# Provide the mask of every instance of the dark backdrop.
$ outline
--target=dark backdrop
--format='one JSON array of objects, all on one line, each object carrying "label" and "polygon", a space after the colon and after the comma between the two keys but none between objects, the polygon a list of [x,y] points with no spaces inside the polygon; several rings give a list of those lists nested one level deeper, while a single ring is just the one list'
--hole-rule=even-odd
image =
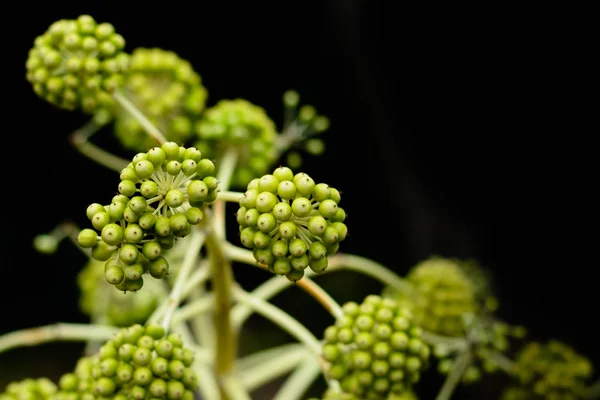
[{"label": "dark backdrop", "polygon": [[[3,26],[4,161],[2,204],[4,219],[0,332],[61,321],[85,322],[76,305],[77,289],[74,278],[84,259],[67,241],[52,258],[31,251],[33,235],[50,230],[65,217],[81,221],[88,203],[106,200],[113,190],[115,176],[75,152],[66,141],[67,135],[87,120],[81,115],[58,110],[36,98],[24,76],[24,63],[33,40],[55,20],[89,13],[99,21],[111,21],[127,41],[127,49],[155,46],[170,49],[192,62],[209,91],[209,106],[221,99],[241,97],[264,107],[280,127],[282,114],[281,95],[288,87],[298,89],[304,101],[332,119],[325,156],[308,160],[305,172],[342,190],[351,235],[344,244],[348,251],[370,257],[403,274],[418,261],[433,254],[476,259],[491,271],[501,306],[498,314],[507,321],[527,326],[533,339],[555,338],[568,342],[598,364],[600,353],[595,271],[597,267],[595,210],[596,162],[593,136],[597,129],[586,94],[588,53],[576,51],[588,35],[585,23],[571,29],[540,18],[467,18],[450,21],[438,15],[415,24],[409,14],[385,10],[379,2],[330,0],[322,2],[279,2],[272,5],[244,2],[195,2],[193,7],[145,2],[34,5],[24,2],[1,6],[5,22]],[[59,376],[78,358],[79,345],[58,344],[0,354],[0,376],[17,379],[27,375]],[[381,287],[375,283],[348,273],[320,278],[340,301],[358,298]],[[276,300],[317,331],[328,323],[328,316],[298,290]],[[249,289],[267,276],[242,266],[235,271]],[[496,380],[486,387],[461,391],[457,398],[475,398],[497,392]],[[109,136],[97,139],[106,145],[114,144]],[[256,319],[253,326],[259,331],[264,323]]]}]

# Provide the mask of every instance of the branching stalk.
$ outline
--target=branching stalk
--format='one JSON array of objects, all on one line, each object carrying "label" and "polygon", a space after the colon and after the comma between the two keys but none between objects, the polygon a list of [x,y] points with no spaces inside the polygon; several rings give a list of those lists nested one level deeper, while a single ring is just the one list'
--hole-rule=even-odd
[{"label": "branching stalk", "polygon": [[465,350],[457,357],[456,361],[453,365],[452,369],[446,379],[441,389],[436,398],[436,400],[449,400],[463,375],[469,366],[472,360],[472,356],[470,351]]},{"label": "branching stalk", "polygon": [[148,135],[154,139],[160,146],[167,141],[165,137],[159,129],[151,122],[148,119],[136,106],[119,91],[113,91],[112,96],[133,118],[137,120],[144,129]]},{"label": "branching stalk", "polygon": [[89,324],[67,323],[55,323],[55,324],[13,331],[0,336],[0,353],[18,347],[33,346],[48,342],[57,341],[104,341],[110,339],[119,329],[111,326]]},{"label": "branching stalk", "polygon": [[72,146],[82,154],[101,165],[102,165],[109,169],[119,172],[130,162],[128,161],[109,152],[108,152],[89,141],[89,138],[102,128],[104,126],[92,119],[90,121],[69,135],[68,139]]},{"label": "branching stalk", "polygon": [[304,361],[288,378],[280,388],[272,400],[298,400],[303,398],[307,390],[308,390],[315,380],[322,372],[320,364],[313,358],[309,358]]}]

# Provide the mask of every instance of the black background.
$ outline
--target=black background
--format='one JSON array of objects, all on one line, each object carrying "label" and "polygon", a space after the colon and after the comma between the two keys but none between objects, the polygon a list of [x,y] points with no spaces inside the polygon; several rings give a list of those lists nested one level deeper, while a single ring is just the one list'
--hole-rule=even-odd
[{"label": "black background", "polygon": [[[66,241],[52,258],[35,253],[30,246],[35,234],[48,231],[66,217],[82,223],[86,205],[111,198],[117,177],[77,153],[66,141],[68,134],[87,120],[81,114],[59,111],[36,97],[25,77],[24,63],[33,40],[55,20],[89,13],[101,22],[111,22],[126,39],[128,52],[137,46],[170,49],[193,63],[209,92],[209,106],[221,99],[241,97],[264,107],[280,127],[282,114],[281,95],[288,88],[298,89],[304,101],[331,118],[325,156],[309,159],[304,169],[316,179],[341,189],[350,233],[344,251],[371,257],[403,275],[413,264],[433,254],[476,259],[491,271],[501,304],[499,316],[511,323],[526,325],[533,339],[556,338],[569,343],[597,364],[600,360],[596,271],[598,267],[595,187],[597,183],[596,121],[593,117],[590,63],[595,50],[588,48],[592,30],[587,24],[557,10],[521,10],[517,13],[481,12],[474,19],[456,9],[449,19],[441,9],[413,19],[411,13],[384,9],[381,2],[331,0],[322,2],[199,2],[186,5],[140,2],[34,5],[25,2],[3,5],[3,137],[2,207],[3,217],[0,333],[59,321],[86,322],[77,307],[75,278],[84,258]],[[0,381],[35,375],[57,376],[69,368],[78,355],[78,344],[54,344],[0,353]],[[381,289],[376,283],[347,273],[320,278],[341,303]],[[298,290],[275,300],[316,331],[327,325],[329,317]],[[496,393],[500,381],[492,379],[488,384],[457,392],[456,398],[480,398]],[[266,278],[266,274],[241,266],[235,273],[249,289]],[[116,144],[106,132],[97,141],[108,146]],[[257,332],[265,325],[258,319],[252,323]]]}]

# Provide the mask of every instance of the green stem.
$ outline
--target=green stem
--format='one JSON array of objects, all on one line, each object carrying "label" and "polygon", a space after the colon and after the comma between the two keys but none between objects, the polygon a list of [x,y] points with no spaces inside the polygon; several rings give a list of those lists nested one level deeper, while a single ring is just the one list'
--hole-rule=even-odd
[{"label": "green stem", "polygon": [[[237,150],[233,147],[229,147],[221,159],[217,169],[217,179],[219,187],[219,192],[228,190],[230,185],[233,174],[234,173],[238,157]],[[212,206],[215,218],[215,222],[214,227],[219,238],[224,239],[226,238],[225,226],[226,222],[225,214],[226,202],[217,198],[217,201]]]},{"label": "green stem", "polygon": [[249,394],[243,385],[239,381],[236,376],[230,374],[225,376],[221,377],[220,381],[225,393],[226,393],[228,399],[233,400],[252,400]]},{"label": "green stem", "polygon": [[150,122],[144,114],[130,101],[121,93],[118,91],[112,92],[112,97],[135,119],[137,120],[144,129],[148,135],[155,139],[158,144],[161,145],[167,141],[165,137],[155,125]]},{"label": "green stem", "polygon": [[104,341],[110,339],[119,329],[111,326],[87,324],[69,323],[55,323],[55,324],[13,331],[0,336],[0,353],[17,347],[32,346],[47,342],[58,341]]},{"label": "green stem", "polygon": [[285,382],[279,389],[273,399],[274,400],[297,400],[302,398],[307,390],[308,390],[315,380],[322,372],[320,364],[311,358],[305,360],[288,378]]},{"label": "green stem", "polygon": [[180,268],[173,287],[167,300],[165,314],[162,320],[162,326],[168,331],[170,327],[172,318],[175,311],[180,304],[186,283],[199,255],[205,236],[204,232],[194,227],[188,239],[189,242],[184,257],[181,268]]},{"label": "green stem", "polygon": [[406,292],[410,292],[415,290],[413,286],[407,281],[402,278],[397,274],[381,264],[361,256],[351,254],[339,253],[329,258],[328,267],[325,273],[340,269],[345,269],[354,271],[371,277],[379,281],[385,285],[389,285],[398,290]]},{"label": "green stem", "polygon": [[463,375],[470,364],[472,359],[470,351],[466,350],[459,355],[456,360],[440,391],[437,396],[435,400],[449,400]]},{"label": "green stem", "polygon": [[275,379],[287,373],[296,367],[299,363],[307,358],[306,348],[303,344],[295,343],[290,343],[256,352],[241,358],[236,361],[236,370],[239,375],[240,381],[248,391],[252,391]]},{"label": "green stem", "polygon": [[268,302],[249,293],[237,286],[233,287],[233,295],[236,300],[249,306],[264,317],[272,321],[309,348],[317,357],[320,360],[321,344],[317,338],[303,325],[284,311]]},{"label": "green stem", "polygon": [[228,202],[239,203],[240,199],[242,199],[244,195],[244,193],[234,191],[230,191],[222,190],[224,191],[219,191],[217,197],[217,201],[223,201]]},{"label": "green stem", "polygon": [[89,138],[103,127],[103,125],[99,124],[93,119],[74,132],[68,137],[69,142],[82,154],[101,165],[115,171],[120,172],[124,167],[128,165],[129,161],[115,155],[102,149],[89,141]]},{"label": "green stem", "polygon": [[177,324],[193,318],[199,315],[202,315],[214,307],[214,297],[212,293],[210,293],[205,295],[198,299],[194,300],[179,308],[175,313],[173,317],[173,324]]},{"label": "green stem", "polygon": [[[228,375],[232,372],[237,351],[237,340],[236,335],[232,328],[230,314],[232,303],[232,288],[234,284],[234,277],[230,262],[223,252],[222,242],[217,236],[214,230],[208,229],[206,240],[206,246],[212,268],[211,274],[212,282],[212,288],[215,300],[214,303],[213,318],[215,327],[216,343],[216,360],[215,365],[217,376],[220,378]],[[206,220],[209,214],[207,213]]]},{"label": "green stem", "polygon": [[440,345],[447,347],[451,351],[464,351],[468,346],[467,340],[465,338],[457,337],[453,337],[443,336],[429,332],[423,330],[422,335],[422,339],[428,344],[433,346]]}]

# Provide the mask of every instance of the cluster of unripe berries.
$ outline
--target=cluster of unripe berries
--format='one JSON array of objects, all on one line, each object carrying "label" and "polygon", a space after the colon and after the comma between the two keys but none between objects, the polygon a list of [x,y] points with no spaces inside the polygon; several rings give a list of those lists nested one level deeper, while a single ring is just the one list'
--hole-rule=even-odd
[{"label": "cluster of unripe berries", "polygon": [[581,400],[586,398],[587,382],[592,375],[592,365],[588,359],[579,354],[571,347],[559,341],[553,340],[546,343],[532,342],[523,347],[516,357],[513,377],[516,382],[514,386],[506,390],[501,399],[505,400]]},{"label": "cluster of unripe berries", "polygon": [[5,388],[4,392],[0,393],[0,400],[47,400],[56,393],[58,389],[56,384],[47,378],[27,378],[19,381],[10,382]]},{"label": "cluster of unripe berries", "polygon": [[144,290],[134,293],[121,293],[114,290],[112,286],[105,281],[105,262],[90,259],[77,276],[77,283],[80,291],[79,302],[79,308],[82,313],[89,316],[95,316],[99,315],[106,319],[106,323],[115,326],[123,327],[145,322],[155,310],[159,302],[158,282],[148,281],[144,282]]},{"label": "cluster of unripe berries", "polygon": [[[193,133],[193,127],[200,116],[205,107],[207,96],[207,91],[203,85],[200,76],[188,61],[181,58],[173,52],[157,48],[137,48],[131,53],[130,65],[121,92],[163,133],[167,140],[183,144]],[[148,135],[138,121],[120,107],[116,107],[113,112],[115,120],[114,125],[115,134],[125,148],[140,152],[153,146],[153,139]]]},{"label": "cluster of unripe berries", "polygon": [[[526,333],[525,329],[521,326],[512,326],[502,321],[491,319],[484,316],[473,317],[467,318],[466,327],[468,331],[466,338],[471,348],[472,359],[470,364],[461,377],[461,383],[469,384],[480,380],[484,373],[492,373],[497,372],[500,368],[494,355],[500,354],[504,356],[511,348],[512,342],[517,339],[522,339]],[[438,359],[437,370],[444,375],[450,374],[454,367],[459,351],[443,344],[438,344],[432,347],[434,356]]]},{"label": "cluster of unripe berries", "polygon": [[113,25],[106,23],[97,23],[90,15],[82,15],[73,20],[65,19],[53,23],[46,32],[36,38],[26,61],[26,79],[31,83],[36,94],[57,107],[69,110],[79,109],[90,114],[111,105],[112,101],[110,93],[121,86],[129,64],[129,56],[123,52],[125,42],[122,36],[115,32]]},{"label": "cluster of unripe berries", "polygon": [[414,322],[410,313],[396,301],[374,295],[368,295],[361,304],[350,302],[343,304],[343,315],[336,320],[335,324],[325,329],[322,355],[330,364],[325,373],[328,379],[338,380],[343,392],[352,394],[362,400],[385,400],[391,395],[402,395],[409,392],[429,363],[430,348],[421,338],[422,331]]},{"label": "cluster of unripe berries", "polygon": [[302,151],[312,155],[319,155],[323,153],[325,149],[325,144],[322,138],[317,137],[328,129],[330,124],[329,119],[325,116],[318,114],[315,107],[308,104],[300,105],[300,94],[294,90],[286,90],[283,95],[284,113],[285,119],[282,131],[282,135],[278,136],[277,147],[283,154],[285,152],[286,164],[292,168],[299,168],[303,162]]},{"label": "cluster of unripe berries", "polygon": [[236,166],[231,179],[231,187],[244,187],[253,179],[266,173],[279,156],[275,144],[277,137],[276,127],[263,108],[242,99],[222,100],[215,105],[205,110],[201,118],[195,125],[197,141],[193,144],[207,156],[216,159],[222,159],[227,151],[234,151],[236,155]]},{"label": "cluster of unripe berries", "polygon": [[412,310],[416,322],[427,331],[445,336],[460,337],[465,335],[464,316],[478,312],[478,304],[472,283],[456,261],[436,256],[422,261],[415,265],[406,276],[407,280],[415,290],[405,293],[389,288],[383,294],[399,300],[405,300]]},{"label": "cluster of unripe berries", "polygon": [[328,257],[336,253],[340,243],[347,237],[347,228],[344,222],[346,215],[344,210],[338,205],[341,198],[340,191],[323,183],[317,183],[306,173],[294,173],[289,167],[277,167],[273,172],[254,179],[248,184],[247,190],[239,203],[240,207],[236,215],[239,226],[241,243],[246,247],[253,250],[254,257],[261,264],[267,266],[272,273],[283,275],[295,282],[304,276],[304,270],[308,267],[316,273],[324,272],[328,265]]},{"label": "cluster of unripe berries", "polygon": [[194,352],[185,346],[178,334],[167,334],[163,328],[157,325],[134,325],[122,329],[113,338],[102,345],[97,354],[80,359],[74,371],[62,375],[59,381],[59,390],[50,400],[66,400],[111,398],[117,400],[133,399],[138,400],[148,399],[185,400],[193,400],[197,379],[191,367],[194,359]]},{"label": "cluster of unripe berries", "polygon": [[93,227],[81,230],[78,237],[79,244],[85,248],[90,248],[92,258],[106,262],[105,275],[107,281],[123,291],[137,291],[143,286],[143,274],[148,273],[154,278],[161,279],[165,277],[170,266],[162,252],[173,247],[175,240],[188,235],[193,227],[203,220],[205,206],[215,200],[217,195],[217,180],[213,175],[215,167],[211,160],[203,158],[199,150],[193,147],[186,148],[174,142],[167,142],[159,147],[155,147],[144,153],[138,153],[130,164],[122,170],[120,175],[119,194],[115,195],[109,205],[94,203],[87,207],[86,214]]}]

